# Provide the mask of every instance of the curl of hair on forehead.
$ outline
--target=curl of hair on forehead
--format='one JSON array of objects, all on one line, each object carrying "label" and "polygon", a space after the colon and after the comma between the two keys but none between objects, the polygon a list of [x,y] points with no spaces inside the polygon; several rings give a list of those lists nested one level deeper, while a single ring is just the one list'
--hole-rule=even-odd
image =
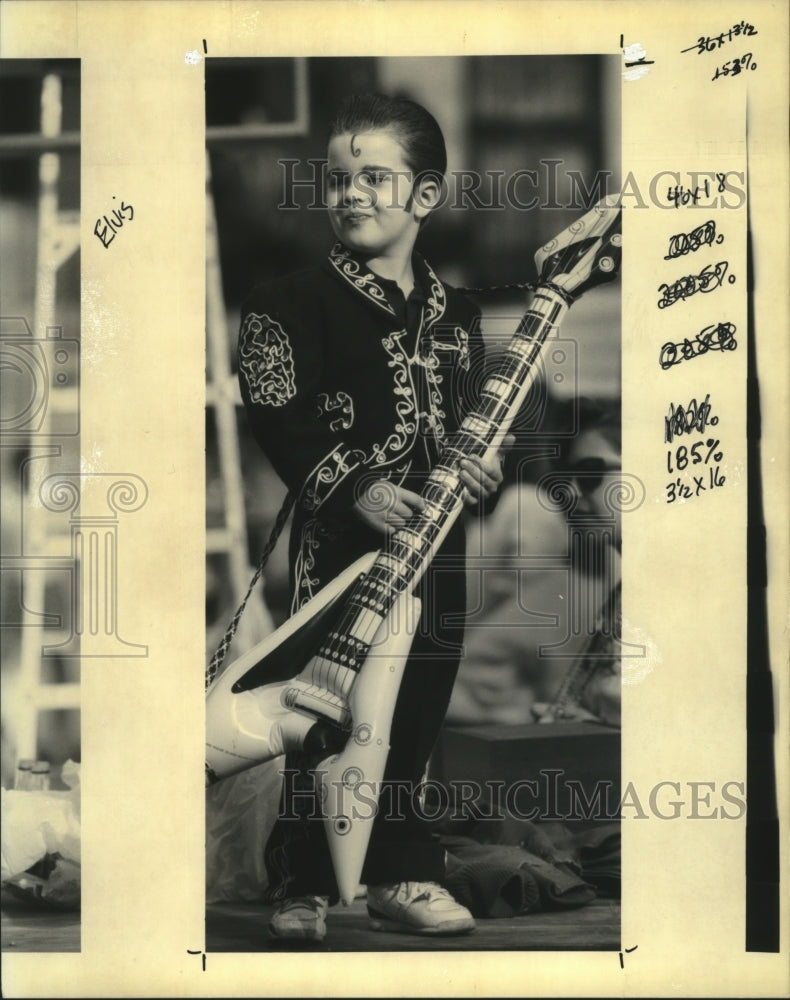
[{"label": "curl of hair on forehead", "polygon": [[392,97],[376,93],[354,94],[344,100],[330,126],[328,139],[344,134],[351,134],[351,153],[356,157],[361,152],[354,142],[361,133],[373,131],[389,131],[403,149],[405,162],[416,177],[432,175],[439,181],[444,177],[447,165],[446,147],[442,131],[435,119],[424,107],[406,98]]}]

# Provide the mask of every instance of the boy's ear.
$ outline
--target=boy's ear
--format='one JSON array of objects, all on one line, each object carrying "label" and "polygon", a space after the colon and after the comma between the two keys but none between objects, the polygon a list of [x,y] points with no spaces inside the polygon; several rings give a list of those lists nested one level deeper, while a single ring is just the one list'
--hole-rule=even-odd
[{"label": "boy's ear", "polygon": [[443,178],[433,173],[425,173],[418,177],[413,188],[413,210],[416,218],[421,221],[427,218],[430,214],[439,204],[441,200],[443,187]]}]

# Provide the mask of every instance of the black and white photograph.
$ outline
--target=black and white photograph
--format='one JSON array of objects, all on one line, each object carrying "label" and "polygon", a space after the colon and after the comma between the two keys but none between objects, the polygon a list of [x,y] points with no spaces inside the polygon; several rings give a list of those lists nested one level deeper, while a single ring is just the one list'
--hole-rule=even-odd
[{"label": "black and white photograph", "polygon": [[789,457],[788,9],[770,0],[609,4],[592,0],[0,0],[0,716],[2,799],[2,992],[5,997],[514,996],[786,996],[790,990],[786,844],[790,795],[787,601]]},{"label": "black and white photograph", "polygon": [[2,951],[78,951],[80,946],[81,850],[80,797],[80,658],[83,654],[82,633],[98,638],[99,608],[82,601],[96,586],[95,577],[81,593],[81,582],[94,573],[83,542],[92,543],[79,504],[81,461],[79,389],[80,351],[80,65],[77,59],[5,59],[0,62],[0,219],[3,263],[0,281],[0,345],[2,534],[0,584],[2,603],[2,728],[3,845],[2,858]]},{"label": "black and white photograph", "polygon": [[[207,610],[209,615],[207,951],[314,945],[336,950],[601,948],[619,943],[619,548],[623,490],[636,505],[643,497],[620,477],[619,207],[619,61],[614,56],[206,60],[208,181]],[[231,634],[227,630],[273,532],[290,518]],[[309,774],[324,769],[327,789],[337,780],[348,798],[327,815]]]}]

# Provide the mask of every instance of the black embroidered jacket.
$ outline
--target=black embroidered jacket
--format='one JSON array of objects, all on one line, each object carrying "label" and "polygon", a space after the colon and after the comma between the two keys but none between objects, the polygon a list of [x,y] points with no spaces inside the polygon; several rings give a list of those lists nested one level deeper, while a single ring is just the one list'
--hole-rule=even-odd
[{"label": "black embroidered jacket", "polygon": [[[381,547],[383,539],[355,517],[351,507],[371,481],[384,478],[417,492],[438,458],[443,440],[458,427],[482,382],[484,351],[477,307],[456,290],[442,283],[420,255],[414,256],[415,290],[406,301],[395,283],[376,276],[339,243],[319,267],[303,270],[257,287],[243,304],[239,342],[239,382],[252,433],[284,483],[298,496],[291,539],[293,610],[297,609],[357,556]],[[444,548],[463,556],[463,531],[459,521]]]}]

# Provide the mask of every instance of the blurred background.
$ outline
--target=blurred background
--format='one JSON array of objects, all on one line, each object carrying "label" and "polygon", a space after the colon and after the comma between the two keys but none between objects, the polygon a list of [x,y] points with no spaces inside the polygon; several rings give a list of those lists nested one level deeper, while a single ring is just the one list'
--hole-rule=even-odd
[{"label": "blurred background", "polygon": [[[442,126],[448,149],[448,196],[417,244],[445,282],[470,288],[536,280],[534,253],[604,195],[620,187],[620,66],[617,56],[582,56],[410,58],[207,59],[205,64],[208,166],[207,259],[207,660],[212,655],[249,582],[284,496],[284,488],[247,432],[237,389],[235,352],[241,302],[256,283],[320,261],[334,241],[321,199],[320,177],[329,123],[344,96],[370,90],[411,98],[426,106]],[[499,517],[470,524],[470,555],[505,554],[539,559],[562,551],[567,539],[564,522],[537,502],[534,484],[555,467],[561,443],[577,433],[573,401],[582,395],[617,404],[620,396],[620,296],[617,282],[597,288],[573,308],[544,354],[542,370],[515,425],[518,441],[507,461]],[[558,586],[568,571],[545,574],[539,586],[535,573],[481,574],[472,559],[467,652],[448,722],[530,722],[529,704],[549,694],[557,679],[536,681],[535,649],[540,641],[558,641]],[[285,536],[267,565],[263,581],[245,612],[229,659],[282,623],[287,613],[287,547]],[[527,293],[517,291],[474,294],[483,311],[483,331],[491,358],[505,347],[526,308]],[[499,594],[493,620],[480,590]],[[524,614],[525,582],[531,598],[539,616]],[[493,635],[508,636],[503,648],[491,659]],[[472,188],[471,174],[480,175],[480,186]]]},{"label": "blurred background", "polygon": [[64,761],[80,759],[79,660],[72,630],[73,563],[68,518],[42,509],[39,488],[49,474],[80,470],[79,407],[80,276],[78,233],[80,201],[80,69],[78,60],[0,60],[0,447],[0,550],[3,565],[0,573],[2,701],[2,786],[11,787],[18,757],[49,760],[52,787],[60,787],[58,775]]}]

